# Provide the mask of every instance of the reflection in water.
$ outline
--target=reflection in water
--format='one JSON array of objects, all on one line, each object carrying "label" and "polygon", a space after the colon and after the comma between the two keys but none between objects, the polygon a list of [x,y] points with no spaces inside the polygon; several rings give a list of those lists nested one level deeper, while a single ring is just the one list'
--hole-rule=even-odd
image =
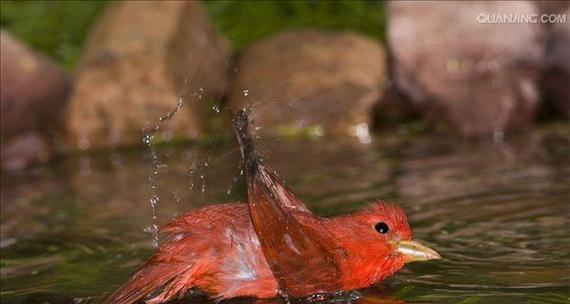
[{"label": "reflection in water", "polygon": [[[437,262],[410,264],[399,274],[375,288],[363,291],[360,298],[334,303],[438,303],[442,302],[495,303],[567,301],[570,272],[570,235],[568,231],[570,182],[567,129],[543,131],[498,143],[488,142],[465,142],[429,136],[404,140],[379,135],[370,145],[347,142],[300,142],[270,141],[260,144],[269,164],[274,167],[318,215],[336,215],[352,211],[378,198],[399,202],[408,214],[415,236],[431,244],[445,258]],[[143,151],[122,151],[109,154],[87,154],[67,159],[26,176],[13,177],[2,176],[0,227],[2,255],[0,274],[2,282],[1,303],[97,303],[127,278],[151,254],[151,236],[143,230],[153,223],[148,204],[148,159]],[[156,210],[157,224],[163,224],[176,214],[213,203],[246,198],[239,170],[239,154],[234,144],[222,144],[217,147],[163,148],[157,150],[161,160],[160,173],[156,181],[161,202]],[[183,300],[179,303],[206,303],[205,298],[198,296]],[[227,303],[255,303],[256,300],[237,299]]]}]

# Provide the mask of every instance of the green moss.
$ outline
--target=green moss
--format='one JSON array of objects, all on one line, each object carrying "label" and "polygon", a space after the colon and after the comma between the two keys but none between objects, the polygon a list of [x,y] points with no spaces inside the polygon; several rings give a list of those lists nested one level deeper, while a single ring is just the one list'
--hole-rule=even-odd
[{"label": "green moss", "polygon": [[[385,20],[384,5],[382,1],[349,0],[335,1],[207,1],[203,2],[213,24],[229,38],[234,50],[240,50],[259,39],[288,28],[310,27],[337,30],[354,30],[370,36],[375,39],[383,40],[385,36]],[[1,0],[0,25],[14,35],[37,50],[46,54],[69,70],[73,68],[80,54],[85,39],[91,27],[106,5],[106,1],[55,1],[47,0],[21,1]]]},{"label": "green moss", "polygon": [[71,70],[79,57],[83,43],[91,26],[105,5],[106,1],[9,1],[1,0],[0,25],[21,40],[30,45],[34,49],[46,54],[67,69]]},{"label": "green moss", "polygon": [[384,5],[382,1],[349,0],[339,1],[220,1],[206,0],[204,3],[212,21],[222,33],[229,38],[232,46],[235,50],[240,50],[259,39],[288,28],[295,28],[310,27],[337,30],[354,30],[370,36],[375,39],[383,40],[385,36],[385,20]]},{"label": "green moss", "polygon": [[263,133],[269,136],[280,137],[291,139],[314,140],[320,139],[323,135],[323,130],[321,126],[317,125],[310,125],[305,127],[301,127],[290,125],[280,125],[282,126],[273,127],[267,131]]}]

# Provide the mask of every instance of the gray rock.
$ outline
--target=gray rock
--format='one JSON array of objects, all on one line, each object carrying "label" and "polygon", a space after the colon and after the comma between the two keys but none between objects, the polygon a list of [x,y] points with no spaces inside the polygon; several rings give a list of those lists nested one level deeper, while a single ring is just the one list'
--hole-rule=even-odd
[{"label": "gray rock", "polygon": [[499,131],[524,128],[532,122],[539,102],[539,94],[537,86],[541,72],[545,44],[543,29],[536,24],[525,23],[503,24],[490,23],[498,14],[536,14],[537,10],[532,2],[427,2],[390,2],[388,6],[388,38],[393,64],[394,79],[398,87],[410,97],[420,112],[435,123],[445,123],[462,135],[475,136],[490,134]]},{"label": "gray rock", "polygon": [[53,149],[44,135],[36,132],[29,132],[24,134],[20,134],[5,143],[3,143],[0,156],[2,171],[15,172],[24,170],[35,164],[46,162],[52,154]]},{"label": "gray rock", "polygon": [[[567,20],[566,23],[553,23],[549,29],[549,41],[545,59],[546,64],[546,68],[543,80],[543,90],[545,98],[552,108],[566,118],[570,118],[570,26],[570,20]],[[560,13],[570,18],[570,8]]]},{"label": "gray rock", "polygon": [[5,31],[0,30],[0,67],[1,71],[0,90],[1,137],[5,140],[26,132],[53,130],[62,125],[67,96],[70,86],[69,80],[65,73],[48,59],[32,51]]},{"label": "gray rock", "polygon": [[47,161],[53,153],[53,145],[54,139],[63,128],[66,100],[70,87],[70,82],[65,72],[45,57],[32,51],[5,31],[0,32],[0,74],[0,113],[1,167],[1,171],[20,171],[26,169],[35,164]]}]

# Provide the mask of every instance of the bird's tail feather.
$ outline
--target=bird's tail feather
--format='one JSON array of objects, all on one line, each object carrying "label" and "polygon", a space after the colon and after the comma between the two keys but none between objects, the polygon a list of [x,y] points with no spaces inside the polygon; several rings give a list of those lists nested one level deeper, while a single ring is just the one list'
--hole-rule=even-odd
[{"label": "bird's tail feather", "polygon": [[177,295],[186,293],[189,289],[187,280],[181,281],[182,278],[186,278],[182,274],[188,271],[188,265],[176,264],[157,263],[157,264],[146,265],[134,274],[128,282],[127,282],[107,299],[103,304],[132,304],[141,301],[151,304],[155,304],[162,303],[174,298]]},{"label": "bird's tail feather", "polygon": [[249,120],[250,110],[248,109],[240,109],[234,116],[232,121],[234,130],[239,144],[247,174],[251,176],[248,178],[248,182],[252,180],[252,176],[256,174],[261,160],[258,154],[255,146],[255,142],[252,137],[251,130],[249,129],[250,119]]}]

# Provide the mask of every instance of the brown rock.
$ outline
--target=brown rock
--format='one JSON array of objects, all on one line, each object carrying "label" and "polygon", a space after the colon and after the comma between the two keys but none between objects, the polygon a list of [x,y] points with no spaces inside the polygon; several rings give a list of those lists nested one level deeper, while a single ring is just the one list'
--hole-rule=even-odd
[{"label": "brown rock", "polygon": [[525,23],[499,24],[485,22],[500,14],[536,14],[537,10],[532,2],[441,2],[391,2],[388,7],[388,38],[393,60],[393,68],[395,81],[399,88],[408,95],[423,114],[434,121],[447,123],[461,134],[466,136],[483,135],[507,129],[523,128],[533,120],[539,100],[537,82],[541,72],[541,63],[544,51],[543,29],[535,24]]},{"label": "brown rock", "polygon": [[83,149],[136,144],[140,143],[143,132],[157,125],[160,116],[175,108],[180,95],[186,94],[185,106],[161,130],[164,137],[174,136],[194,139],[205,130],[211,101],[223,94],[226,85],[228,45],[213,31],[199,1],[123,1],[110,5],[88,41],[70,104],[70,111],[67,123],[69,145]]},{"label": "brown rock", "polygon": [[[565,118],[570,118],[570,59],[570,19],[565,23],[556,23],[552,25],[549,31],[549,41],[546,53],[546,69],[542,84],[545,98],[548,103],[556,112],[561,113]],[[569,19],[570,13],[570,8],[561,14],[565,14]]]},{"label": "brown rock", "polygon": [[70,86],[69,79],[61,69],[44,57],[35,53],[19,42],[6,31],[0,30],[0,68],[1,72],[0,83],[0,114],[1,136],[4,140],[22,133],[33,131],[43,131],[53,130],[62,125],[66,99]]},{"label": "brown rock", "polygon": [[299,30],[286,32],[257,43],[250,47],[239,61],[237,77],[231,87],[228,104],[234,110],[250,103],[254,106],[253,119],[258,125],[271,130],[294,127],[318,127],[318,132],[341,134],[353,133],[357,130],[366,131],[371,120],[373,107],[381,98],[382,87],[385,80],[385,54],[381,45],[371,40],[352,33],[329,33],[313,30]]}]

